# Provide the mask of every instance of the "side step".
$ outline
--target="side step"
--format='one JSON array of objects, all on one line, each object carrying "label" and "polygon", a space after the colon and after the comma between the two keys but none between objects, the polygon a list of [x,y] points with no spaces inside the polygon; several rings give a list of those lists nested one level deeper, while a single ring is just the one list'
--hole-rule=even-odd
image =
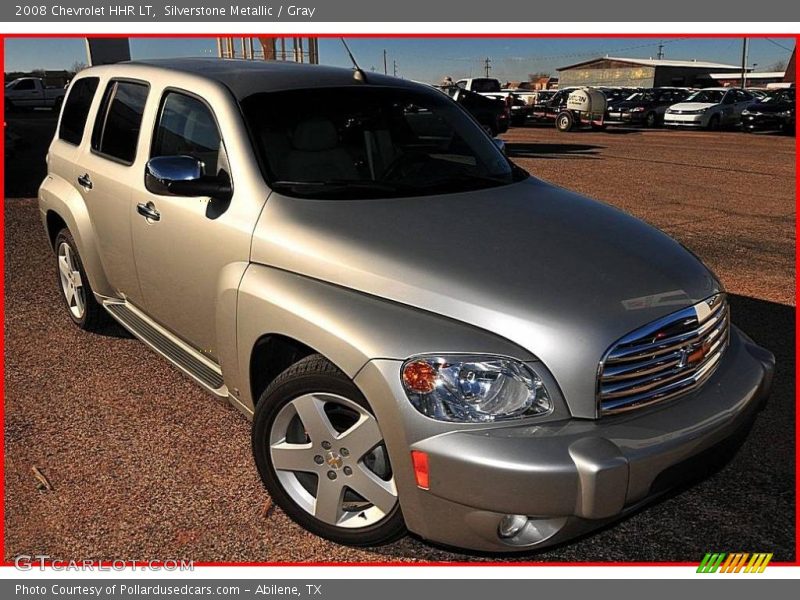
[{"label": "side step", "polygon": [[156,352],[167,359],[201,385],[217,396],[228,399],[229,393],[224,381],[220,366],[201,354],[154,322],[143,313],[128,303],[115,300],[105,300],[103,306],[120,324]]}]

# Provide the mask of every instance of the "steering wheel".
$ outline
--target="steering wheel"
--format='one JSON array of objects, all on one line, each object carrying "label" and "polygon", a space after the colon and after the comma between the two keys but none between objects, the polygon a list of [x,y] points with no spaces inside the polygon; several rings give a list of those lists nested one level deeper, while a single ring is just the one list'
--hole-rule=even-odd
[{"label": "steering wheel", "polygon": [[403,169],[417,163],[426,162],[429,158],[429,154],[419,151],[404,152],[400,154],[391,161],[384,171],[383,178],[389,180],[394,179],[398,176],[403,176]]}]

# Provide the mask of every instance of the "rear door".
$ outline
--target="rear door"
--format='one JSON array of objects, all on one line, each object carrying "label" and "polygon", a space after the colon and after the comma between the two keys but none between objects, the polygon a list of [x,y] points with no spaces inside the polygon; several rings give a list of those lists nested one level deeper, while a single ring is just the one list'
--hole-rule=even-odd
[{"label": "rear door", "polygon": [[59,122],[58,129],[48,151],[47,161],[49,178],[61,178],[70,186],[76,189],[80,188],[76,178],[76,164],[79,160],[82,145],[85,138],[85,131],[92,129],[87,126],[87,121],[100,81],[98,77],[84,77],[74,81],[69,90]]},{"label": "rear door", "polygon": [[128,79],[112,79],[106,85],[91,133],[91,142],[78,161],[75,178],[88,210],[96,237],[101,261],[110,284],[118,296],[139,304],[141,299],[134,263],[130,227],[132,207],[132,184],[141,174],[142,169],[135,168],[142,122],[150,87],[146,82]]}]

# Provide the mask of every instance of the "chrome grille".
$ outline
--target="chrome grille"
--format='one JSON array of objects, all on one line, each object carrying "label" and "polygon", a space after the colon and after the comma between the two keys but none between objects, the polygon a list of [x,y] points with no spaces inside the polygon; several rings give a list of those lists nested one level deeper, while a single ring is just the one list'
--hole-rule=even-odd
[{"label": "chrome grille", "polygon": [[728,304],[724,294],[718,294],[697,304],[667,316],[628,334],[610,348],[600,364],[598,382],[598,410],[601,415],[626,411],[670,398],[698,387],[714,372],[728,344],[730,323]]}]

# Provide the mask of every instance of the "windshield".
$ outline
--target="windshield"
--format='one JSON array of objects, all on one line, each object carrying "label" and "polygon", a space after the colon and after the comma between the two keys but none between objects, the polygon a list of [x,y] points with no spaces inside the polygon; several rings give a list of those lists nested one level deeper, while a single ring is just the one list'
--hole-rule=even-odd
[{"label": "windshield", "polygon": [[637,92],[627,97],[626,101],[631,102],[652,102],[656,100],[654,92]]},{"label": "windshield", "polygon": [[783,90],[770,92],[766,95],[760,98],[757,98],[757,102],[762,103],[777,103],[786,102],[791,103],[795,101],[795,93],[793,89],[786,90]]},{"label": "windshield", "polygon": [[243,112],[270,186],[283,193],[304,197],[353,198],[399,196],[416,196],[478,189],[508,184],[527,176],[522,170],[513,166],[474,120],[449,98],[435,91],[426,92],[389,88],[353,86],[344,88],[319,88],[255,94],[242,100]]},{"label": "windshield", "polygon": [[710,103],[717,104],[721,102],[726,92],[719,90],[702,90],[692,94],[683,101],[686,102]]}]

